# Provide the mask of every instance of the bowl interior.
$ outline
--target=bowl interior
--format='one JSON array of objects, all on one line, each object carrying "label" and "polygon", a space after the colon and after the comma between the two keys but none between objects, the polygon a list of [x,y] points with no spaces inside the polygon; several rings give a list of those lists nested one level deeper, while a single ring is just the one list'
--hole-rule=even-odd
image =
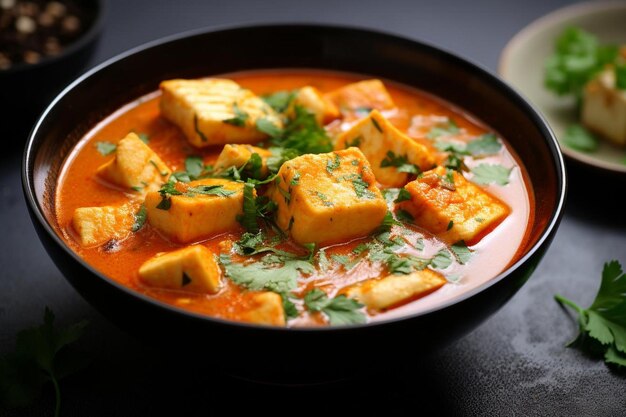
[{"label": "bowl interior", "polygon": [[[555,40],[565,28],[572,26],[579,27],[597,36],[601,42],[620,44],[626,43],[626,2],[592,2],[577,5],[558,10],[534,22],[513,38],[506,47],[501,57],[499,72],[501,76],[515,87],[536,106],[544,115],[560,141],[568,125],[578,122],[573,98],[560,98],[546,89],[543,83],[545,60],[553,53]],[[601,141],[600,147],[596,152],[586,153],[575,150],[562,143],[562,150],[565,155],[579,162],[626,176],[626,149],[616,147],[607,142]]]},{"label": "bowl interior", "polygon": [[65,251],[72,252],[54,235],[58,228],[54,213],[54,198],[57,179],[64,160],[77,142],[89,129],[113,111],[142,95],[155,90],[162,79],[181,77],[198,77],[237,71],[279,68],[309,68],[364,73],[396,81],[429,92],[466,110],[489,125],[507,139],[526,166],[535,193],[536,211],[522,256],[527,255],[554,225],[559,216],[564,196],[564,169],[558,148],[549,130],[528,104],[499,80],[465,61],[432,47],[397,37],[363,30],[324,26],[284,25],[241,28],[186,35],[128,53],[80,78],[53,102],[34,129],[25,153],[24,175],[26,194],[32,196],[33,209],[47,231]]}]

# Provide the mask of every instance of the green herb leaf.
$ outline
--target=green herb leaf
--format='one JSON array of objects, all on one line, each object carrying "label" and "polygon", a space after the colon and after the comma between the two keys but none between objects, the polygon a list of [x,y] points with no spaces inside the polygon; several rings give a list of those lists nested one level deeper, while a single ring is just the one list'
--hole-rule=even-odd
[{"label": "green herb leaf", "polygon": [[372,199],[377,197],[369,188],[370,184],[364,181],[361,175],[355,174],[352,180],[353,186],[356,194],[358,198]]},{"label": "green herb leaf", "polygon": [[471,259],[472,255],[472,251],[468,247],[465,242],[466,241],[461,240],[450,247],[451,250],[460,264],[465,264]]},{"label": "green herb leaf", "polygon": [[581,125],[577,124],[568,126],[563,137],[563,142],[569,147],[576,150],[589,153],[594,152],[599,148],[599,140],[594,135]]},{"label": "green herb leaf", "polygon": [[283,113],[287,110],[297,94],[297,90],[292,91],[280,91],[267,95],[262,96],[263,100],[278,113]]},{"label": "green herb leaf", "polygon": [[376,129],[377,130],[381,133],[383,133],[383,130],[379,124],[375,119],[376,118],[371,117],[370,119],[372,123]]},{"label": "green herb leaf", "polygon": [[243,213],[239,220],[239,221],[246,231],[253,233],[259,231],[259,226],[257,220],[257,211],[256,200],[254,194],[254,184],[250,183],[244,184],[243,197]]},{"label": "green herb leaf", "polygon": [[481,164],[472,169],[474,176],[472,179],[475,183],[482,184],[488,184],[495,183],[502,186],[509,184],[509,176],[513,168],[507,168],[501,165],[495,164]]},{"label": "green herb leaf", "polygon": [[448,268],[452,263],[452,258],[449,251],[445,249],[442,249],[432,258],[431,263],[432,267],[436,269],[440,269],[442,270]]},{"label": "green herb leaf", "polygon": [[256,120],[256,128],[257,130],[270,136],[271,137],[280,137],[283,132],[281,128],[269,120],[265,118],[261,118]]},{"label": "green herb leaf", "polygon": [[452,136],[456,135],[460,133],[460,129],[456,123],[453,119],[448,118],[446,122],[440,123],[434,127],[427,133],[426,137],[429,139],[435,139],[444,136]]},{"label": "green herb leaf", "polygon": [[131,229],[133,231],[131,232],[136,232],[140,230],[144,225],[146,221],[147,215],[147,210],[145,204],[142,204],[137,212],[134,217],[134,223]]},{"label": "green herb leaf", "polygon": [[614,62],[618,54],[618,47],[614,45],[601,45],[595,36],[576,27],[567,27],[556,40],[554,54],[548,58],[545,64],[544,83],[548,89],[559,95],[572,95],[580,101],[584,86],[599,72],[604,68],[606,64]]},{"label": "green herb leaf", "polygon": [[487,133],[480,136],[476,139],[471,141],[467,144],[466,150],[473,156],[478,157],[482,156],[495,154],[499,152],[502,147],[502,145],[495,134],[491,133]]},{"label": "green herb leaf", "polygon": [[340,295],[332,299],[328,297],[324,291],[316,288],[310,291],[305,295],[304,300],[306,308],[311,311],[324,313],[328,318],[330,325],[340,325],[361,324],[366,322],[366,316],[361,310],[363,305],[352,299],[347,298],[345,295]]},{"label": "green herb leaf", "polygon": [[[605,362],[626,366],[626,275],[618,261],[613,260],[604,265],[600,288],[592,305],[588,309],[583,309],[573,302],[557,294],[554,298],[561,304],[574,308],[579,314],[580,333],[579,338],[587,336],[597,341],[605,352]],[[584,343],[579,346],[585,347]]]},{"label": "green herb leaf", "polygon": [[18,333],[14,352],[0,358],[0,405],[9,408],[25,406],[33,403],[39,396],[42,388],[50,382],[54,388],[56,401],[55,410],[55,416],[60,416],[61,397],[59,381],[66,376],[84,369],[90,362],[86,355],[70,350],[69,346],[78,340],[82,335],[88,323],[84,321],[63,329],[59,329],[54,326],[55,317],[52,311],[46,307],[44,315],[44,321],[42,325],[26,329]]},{"label": "green herb leaf", "polygon": [[626,64],[622,64],[624,65],[616,65],[615,67],[616,87],[617,89],[626,90]]},{"label": "green herb leaf", "polygon": [[394,203],[399,203],[405,201],[410,201],[412,197],[411,196],[410,192],[404,188],[401,188],[399,191],[397,198],[394,201]]},{"label": "green herb leaf", "polygon": [[314,114],[311,113],[302,106],[296,105],[294,108],[294,117],[288,121],[280,137],[273,137],[271,140],[272,145],[284,148],[295,149],[300,154],[314,153],[314,154],[331,152],[333,148],[332,143],[324,128],[319,125]]},{"label": "green herb leaf", "polygon": [[139,133],[138,136],[140,140],[146,144],[148,144],[150,140],[150,136],[148,134],[144,133]]},{"label": "green herb leaf", "polygon": [[101,155],[106,156],[107,156],[115,152],[117,148],[117,145],[113,143],[104,141],[99,141],[95,143],[97,150]]},{"label": "green herb leaf", "polygon": [[191,179],[195,179],[199,178],[202,174],[205,168],[203,160],[201,156],[191,155],[193,156],[188,156],[185,160],[185,169],[187,173]]},{"label": "green herb leaf", "polygon": [[247,119],[248,121],[249,116],[246,112],[239,108],[238,103],[233,103],[233,109],[234,117],[227,119],[221,121],[227,124],[233,125],[239,127],[244,127],[246,124]]},{"label": "green herb leaf", "polygon": [[381,161],[380,166],[381,168],[390,167],[396,167],[398,172],[403,172],[417,175],[422,171],[416,165],[409,163],[406,155],[397,155],[391,150],[387,152],[387,153],[385,158]]},{"label": "green herb leaf", "polygon": [[200,137],[202,142],[206,142],[209,140],[199,128],[198,123],[198,118],[196,113],[194,113],[194,117],[193,121],[194,125],[194,130],[196,134]]},{"label": "green herb leaf", "polygon": [[333,171],[340,167],[341,162],[340,157],[338,154],[334,153],[334,158],[332,158],[328,159],[326,166],[326,170],[330,173],[332,174]]},{"label": "green herb leaf", "polygon": [[411,223],[415,220],[414,219],[413,215],[409,212],[405,210],[401,209],[400,209],[396,211],[396,218],[401,222],[407,223]]}]

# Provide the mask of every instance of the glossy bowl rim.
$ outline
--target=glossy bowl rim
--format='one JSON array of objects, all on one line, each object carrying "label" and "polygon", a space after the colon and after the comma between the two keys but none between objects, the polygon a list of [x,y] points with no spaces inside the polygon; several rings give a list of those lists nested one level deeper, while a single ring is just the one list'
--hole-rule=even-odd
[{"label": "glossy bowl rim", "polygon": [[[553,26],[561,24],[566,20],[594,12],[606,12],[615,10],[626,11],[626,3],[622,0],[591,0],[562,7],[534,20],[524,27],[511,38],[500,53],[497,66],[497,73],[503,80],[507,81],[507,74],[513,52],[526,42],[532,36]],[[626,165],[622,166],[596,158],[591,154],[587,154],[559,145],[563,154],[572,162],[605,173],[626,178]],[[543,112],[539,112],[543,117]]]},{"label": "glossy bowl rim", "polygon": [[[434,313],[463,302],[497,284],[528,262],[544,245],[548,245],[562,217],[567,191],[567,181],[565,163],[556,138],[543,116],[532,105],[510,86],[481,66],[439,47],[400,35],[362,27],[348,25],[305,22],[307,23],[277,23],[229,25],[195,29],[164,37],[130,49],[113,57],[94,67],[76,79],[57,95],[40,116],[29,135],[24,151],[21,170],[23,191],[31,212],[49,236],[64,252],[99,279],[137,300],[158,308],[163,308],[188,320],[201,321],[246,330],[259,330],[286,333],[306,333],[354,331],[388,325],[399,322],[411,320]],[[32,151],[42,139],[38,139],[38,134],[43,122],[56,105],[60,101],[74,88],[80,88],[81,83],[96,73],[134,54],[172,42],[209,33],[226,32],[241,30],[264,30],[290,27],[302,27],[320,31],[341,29],[372,35],[387,39],[392,42],[403,42],[443,57],[442,62],[458,66],[465,71],[469,70],[481,77],[501,91],[527,114],[542,135],[550,152],[556,173],[556,183],[558,195],[556,206],[539,237],[530,249],[514,263],[492,278],[475,288],[439,305],[411,314],[362,324],[333,326],[297,327],[283,327],[250,323],[224,319],[190,311],[166,303],[132,289],[116,281],[97,270],[85,261],[66,244],[47,221],[37,199],[29,166],[34,163],[36,155]]]},{"label": "glossy bowl rim", "polygon": [[44,68],[64,60],[78,52],[90,44],[94,40],[95,40],[102,31],[108,10],[107,0],[94,0],[94,3],[97,7],[97,12],[94,17],[94,21],[87,30],[81,36],[71,43],[58,54],[53,56],[49,56],[34,64],[27,64],[22,62],[6,70],[0,71],[0,77],[9,77],[17,74],[26,73]]}]

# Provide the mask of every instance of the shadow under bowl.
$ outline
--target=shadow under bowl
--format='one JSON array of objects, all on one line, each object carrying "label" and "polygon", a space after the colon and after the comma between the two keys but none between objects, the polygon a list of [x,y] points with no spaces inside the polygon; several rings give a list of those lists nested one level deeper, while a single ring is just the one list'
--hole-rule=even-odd
[{"label": "shadow under bowl", "polygon": [[[377,367],[403,366],[418,354],[434,350],[465,334],[500,308],[529,278],[548,247],[561,219],[566,189],[565,168],[556,140],[545,122],[529,104],[507,85],[486,71],[456,56],[429,45],[387,34],[367,30],[335,26],[294,24],[241,27],[188,33],[158,41],[120,55],[82,76],[53,101],[37,123],[27,143],[23,164],[23,185],[31,216],[40,238],[55,263],[78,292],[97,309],[120,327],[163,348],[167,355],[178,355],[188,364],[193,356],[195,362],[218,366],[229,372],[255,379],[296,382],[321,380]],[[226,321],[181,310],[135,292],[96,271],[71,250],[58,235],[54,197],[60,170],[67,155],[89,129],[120,106],[158,88],[160,80],[171,78],[190,78],[238,71],[276,68],[308,68],[363,73],[392,80],[426,91],[470,112],[505,137],[526,166],[535,195],[536,211],[521,257],[503,272],[475,290],[463,294],[451,302],[426,312],[397,319],[347,327],[301,328],[278,328]]]}]

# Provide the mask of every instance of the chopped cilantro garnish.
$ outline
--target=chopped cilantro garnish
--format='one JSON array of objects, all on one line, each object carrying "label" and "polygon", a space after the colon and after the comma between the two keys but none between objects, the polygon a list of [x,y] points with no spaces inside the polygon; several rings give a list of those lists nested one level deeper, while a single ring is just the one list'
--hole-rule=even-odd
[{"label": "chopped cilantro garnish", "polygon": [[340,295],[333,298],[329,298],[324,291],[316,288],[308,292],[304,297],[304,301],[306,308],[310,311],[324,313],[328,318],[330,325],[338,325],[361,324],[366,322],[366,316],[361,310],[363,305],[352,299],[347,298],[345,295]]},{"label": "chopped cilantro garnish", "polygon": [[237,103],[233,103],[233,109],[234,117],[227,119],[221,121],[227,124],[233,125],[239,127],[243,127],[246,125],[246,121],[249,119],[249,115],[244,111],[240,109]]},{"label": "chopped cilantro garnish", "polygon": [[131,228],[131,232],[136,232],[140,230],[144,225],[146,221],[147,215],[147,210],[145,204],[142,204],[137,212],[134,216],[134,222]]},{"label": "chopped cilantro garnish", "polygon": [[117,145],[113,143],[104,141],[98,141],[100,142],[96,142],[96,148],[99,153],[104,156],[107,156],[115,152],[117,148]]},{"label": "chopped cilantro garnish", "polygon": [[495,154],[499,152],[502,147],[502,144],[494,133],[486,133],[471,141],[467,145],[466,149],[471,155],[476,157]]},{"label": "chopped cilantro garnish", "polygon": [[176,187],[177,180],[173,175],[161,188],[159,191],[162,199],[156,208],[163,210],[169,210],[171,207],[171,196],[178,196],[180,195],[188,197],[194,197],[198,195],[228,197],[237,192],[225,189],[223,185],[209,185],[187,186],[184,192],[179,191]]},{"label": "chopped cilantro garnish", "polygon": [[367,188],[371,185],[364,181],[361,175],[355,174],[352,180],[353,186],[356,194],[358,198],[362,198],[371,199],[376,198],[376,196],[372,191]]},{"label": "chopped cilantro garnish", "polygon": [[622,64],[624,65],[617,65],[615,66],[616,88],[623,90],[626,90],[626,64]]},{"label": "chopped cilantro garnish", "polygon": [[329,201],[328,197],[324,194],[318,191],[316,193],[317,197],[321,200],[323,205],[329,207],[334,205],[332,201]]},{"label": "chopped cilantro garnish", "polygon": [[256,128],[257,130],[270,136],[271,137],[279,137],[282,133],[282,129],[278,126],[269,120],[265,118],[261,118],[256,121]]},{"label": "chopped cilantro garnish", "polygon": [[450,220],[447,226],[446,230],[448,231],[452,229],[454,225],[454,222],[451,220]]},{"label": "chopped cilantro garnish", "polygon": [[194,156],[188,156],[185,160],[185,169],[191,179],[195,179],[199,178],[202,174],[205,168],[203,160],[201,156],[197,156],[193,155]]},{"label": "chopped cilantro garnish", "polygon": [[445,122],[438,124],[434,127],[427,133],[426,137],[430,139],[435,139],[444,136],[452,136],[460,133],[460,129],[456,123],[453,119],[448,118]]},{"label": "chopped cilantro garnish", "polygon": [[313,154],[331,152],[333,147],[331,141],[323,127],[318,124],[314,114],[311,113],[302,106],[296,105],[294,108],[294,117],[287,122],[281,136],[271,138],[272,145],[283,148],[294,149],[300,154],[315,153]]},{"label": "chopped cilantro garnish", "polygon": [[465,242],[462,240],[450,246],[451,250],[460,264],[466,264],[470,260],[472,255],[472,251],[468,248]]},{"label": "chopped cilantro garnish", "polygon": [[299,183],[300,178],[300,174],[301,173],[297,172],[292,176],[291,182],[290,180],[290,185],[293,186],[297,186]]},{"label": "chopped cilantro garnish", "polygon": [[503,186],[509,184],[509,176],[513,168],[507,168],[501,165],[495,164],[481,164],[472,169],[474,176],[472,179],[475,183],[482,184],[489,184],[494,183]]},{"label": "chopped cilantro garnish", "polygon": [[200,137],[202,142],[206,142],[209,140],[199,128],[198,123],[198,119],[197,114],[194,113],[194,120],[193,118],[194,129],[195,133]]},{"label": "chopped cilantro garnish", "polygon": [[571,344],[587,350],[604,352],[605,363],[626,367],[626,275],[618,261],[614,260],[604,265],[600,287],[595,299],[591,306],[585,310],[573,302],[560,295],[554,295],[557,301],[574,309],[578,314],[579,335]]},{"label": "chopped cilantro garnish", "polygon": [[411,195],[409,191],[404,188],[400,188],[397,197],[393,201],[394,203],[398,203],[411,200]]},{"label": "chopped cilantro garnish", "polygon": [[396,211],[396,217],[399,221],[407,223],[410,223],[414,221],[414,217],[408,211],[400,209]]},{"label": "chopped cilantro garnish", "polygon": [[452,258],[449,251],[445,249],[442,249],[433,257],[430,264],[436,269],[445,269],[449,267],[452,263]]},{"label": "chopped cilantro garnish", "polygon": [[594,152],[599,148],[599,141],[596,136],[581,125],[577,124],[574,124],[567,127],[563,137],[563,142],[569,147],[576,150],[589,153]]},{"label": "chopped cilantro garnish", "polygon": [[330,173],[332,174],[333,171],[340,167],[341,162],[341,158],[338,154],[334,153],[334,158],[331,157],[327,162],[326,166],[326,170]]},{"label": "chopped cilantro garnish", "polygon": [[139,133],[138,136],[140,140],[146,144],[148,144],[150,140],[150,136],[146,133]]},{"label": "chopped cilantro garnish", "polygon": [[350,140],[346,140],[345,143],[345,147],[346,149],[350,147],[359,147],[363,139],[362,136],[358,136]]},{"label": "chopped cilantro garnish", "polygon": [[297,94],[297,90],[292,91],[280,91],[267,95],[262,96],[263,100],[278,113],[283,113],[287,110]]},{"label": "chopped cilantro garnish", "polygon": [[396,155],[393,151],[389,150],[387,153],[385,158],[381,161],[380,166],[381,168],[390,167],[396,167],[398,172],[403,172],[413,174],[418,174],[422,171],[416,165],[409,163],[406,155]]},{"label": "chopped cilantro garnish", "polygon": [[376,129],[377,130],[381,133],[383,133],[383,130],[379,124],[375,119],[376,118],[371,117],[370,119],[372,123]]}]

